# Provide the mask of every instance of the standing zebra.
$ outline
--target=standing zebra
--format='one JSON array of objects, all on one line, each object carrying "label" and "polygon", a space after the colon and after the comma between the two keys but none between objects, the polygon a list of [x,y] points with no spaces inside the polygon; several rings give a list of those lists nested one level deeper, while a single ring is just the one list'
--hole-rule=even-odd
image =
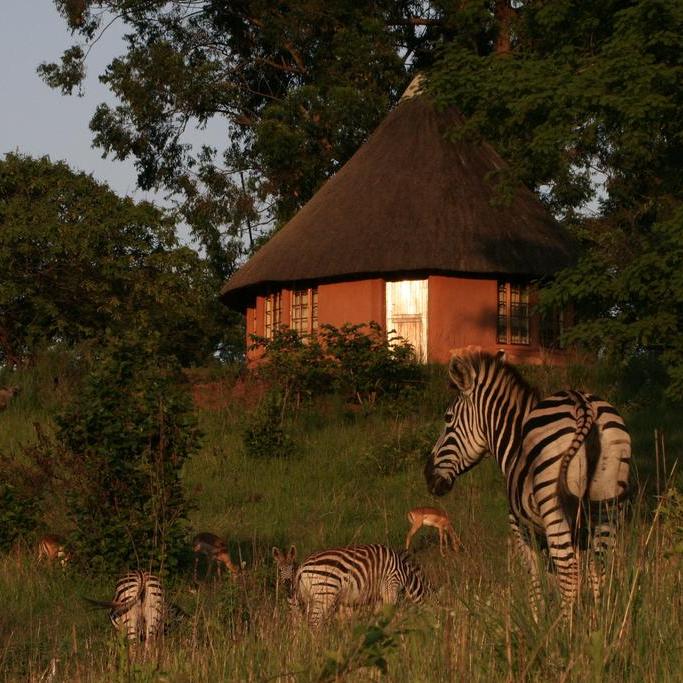
[{"label": "standing zebra", "polygon": [[303,610],[311,627],[318,627],[325,619],[338,610],[349,611],[364,605],[395,604],[403,591],[415,603],[422,601],[426,586],[421,570],[411,562],[407,553],[398,552],[383,545],[373,544],[351,546],[326,550],[310,555],[297,567],[294,545],[286,555],[273,547],[273,551],[281,580],[292,575],[290,606]]},{"label": "standing zebra", "polygon": [[[428,487],[433,494],[443,495],[451,489],[456,477],[473,467],[489,452],[494,455],[506,479],[510,522],[516,546],[528,563],[531,572],[532,610],[536,618],[540,586],[537,564],[531,541],[533,532],[544,537],[557,572],[565,613],[570,610],[578,591],[578,571],[579,531],[583,520],[587,522],[594,551],[599,554],[613,543],[615,516],[627,491],[631,451],[630,438],[622,420],[613,406],[597,397],[573,391],[564,391],[540,401],[537,394],[502,357],[475,352],[454,355],[449,366],[449,379],[458,393],[445,415],[445,426],[424,469]],[[598,597],[602,575],[591,561],[590,574],[594,596]]]},{"label": "standing zebra", "polygon": [[124,632],[128,640],[134,642],[144,642],[145,648],[161,634],[163,628],[166,609],[164,602],[164,596],[160,581],[156,576],[146,571],[136,570],[127,573],[120,578],[116,585],[113,600],[109,602],[87,600],[97,606],[110,608],[109,616],[112,623],[117,630]]}]

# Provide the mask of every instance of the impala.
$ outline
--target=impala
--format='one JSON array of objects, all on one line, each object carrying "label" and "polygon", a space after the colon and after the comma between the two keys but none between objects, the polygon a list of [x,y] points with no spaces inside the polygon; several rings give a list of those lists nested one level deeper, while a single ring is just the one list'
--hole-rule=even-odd
[{"label": "impala", "polygon": [[239,572],[239,568],[232,561],[225,543],[221,538],[214,534],[205,532],[196,535],[193,540],[193,551],[195,555],[194,574],[195,582],[197,575],[197,567],[201,555],[204,555],[207,559],[208,564],[207,569],[207,576],[210,571],[213,564],[216,564],[218,576],[221,577],[221,565],[224,565],[235,577]]},{"label": "impala", "polygon": [[50,562],[59,561],[62,567],[67,564],[70,558],[69,554],[65,548],[64,539],[58,535],[46,534],[39,539],[37,549],[37,559],[40,561],[44,559]]},{"label": "impala", "polygon": [[0,411],[6,409],[11,401],[20,391],[20,386],[11,386],[9,387],[0,389]]},{"label": "impala", "polygon": [[412,524],[406,538],[406,549],[409,549],[410,543],[415,533],[423,526],[429,526],[437,528],[439,532],[440,551],[442,556],[444,556],[444,538],[446,535],[452,546],[453,550],[457,550],[462,545],[446,513],[439,509],[431,507],[419,507],[411,509],[408,513],[408,520]]}]

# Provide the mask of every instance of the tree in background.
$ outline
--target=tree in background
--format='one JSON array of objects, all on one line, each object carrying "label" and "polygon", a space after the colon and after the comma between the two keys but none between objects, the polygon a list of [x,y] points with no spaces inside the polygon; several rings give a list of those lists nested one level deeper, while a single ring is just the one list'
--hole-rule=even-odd
[{"label": "tree in background", "polygon": [[658,355],[669,371],[671,396],[683,397],[683,120],[680,114],[683,103],[683,2],[679,0],[607,0],[599,2],[540,0],[507,4],[494,22],[486,2],[461,3],[458,34],[444,47],[431,74],[431,89],[442,105],[457,105],[467,116],[465,135],[481,136],[491,142],[512,165],[510,176],[495,179],[504,191],[507,181],[521,180],[538,192],[557,216],[577,234],[583,248],[578,266],[561,274],[543,295],[547,307],[575,306],[578,322],[565,337],[626,360],[649,352]]},{"label": "tree in background", "polygon": [[177,245],[174,221],[152,205],[121,198],[86,174],[73,172],[66,164],[9,153],[0,164],[0,361],[17,365],[30,360],[39,349],[58,343],[69,346],[86,341],[101,341],[108,334],[122,334],[131,329],[155,331],[161,336],[160,351],[175,356],[183,365],[202,361],[215,350],[227,325],[226,313],[217,301],[218,281],[196,251]]},{"label": "tree in background", "polygon": [[[242,236],[255,246],[258,223],[283,222],[348,158],[396,100],[412,68],[430,66],[430,90],[441,104],[459,106],[469,121],[460,134],[487,138],[512,165],[495,179],[504,202],[506,186],[520,180],[530,186],[580,239],[584,255],[576,268],[563,274],[545,291],[546,306],[574,305],[579,322],[566,337],[624,359],[651,352],[667,363],[673,395],[683,396],[683,331],[681,133],[683,0],[467,0],[462,2],[390,0],[356,3],[351,0],[219,3],[208,0],[145,2],[138,0],[54,0],[71,28],[86,44],[68,49],[59,64],[43,64],[39,71],[49,84],[71,93],[83,80],[87,47],[115,16],[128,30],[126,53],[112,61],[102,78],[121,102],[117,107],[100,106],[91,122],[95,143],[112,156],[137,160],[140,187],[162,186],[183,196],[183,212],[204,244],[216,272],[224,277],[233,269]],[[186,126],[216,118],[224,119],[228,146],[221,160],[215,150],[193,151],[182,143]]]},{"label": "tree in background", "polygon": [[[162,187],[182,197],[182,210],[221,277],[229,276],[243,240],[252,249],[263,229],[288,219],[353,153],[388,111],[407,83],[406,70],[424,45],[429,44],[437,10],[414,0],[323,0],[216,2],[209,0],[142,2],[138,0],[54,0],[70,29],[85,42],[66,51],[60,63],[44,64],[38,69],[48,84],[70,94],[82,84],[88,47],[113,19],[126,25],[126,53],[111,61],[101,79],[121,101],[116,107],[100,104],[91,121],[95,144],[112,157],[135,159],[140,188]],[[226,150],[194,150],[184,143],[183,134],[188,126],[203,125],[212,119],[224,121]]]}]

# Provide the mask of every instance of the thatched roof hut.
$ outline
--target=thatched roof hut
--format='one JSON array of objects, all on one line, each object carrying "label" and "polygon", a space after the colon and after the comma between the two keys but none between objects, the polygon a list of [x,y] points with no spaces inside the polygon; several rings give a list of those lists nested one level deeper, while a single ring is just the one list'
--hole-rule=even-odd
[{"label": "thatched roof hut", "polygon": [[[490,144],[448,140],[463,120],[456,110],[439,111],[425,95],[405,96],[349,161],[319,189],[312,199],[224,285],[221,294],[224,303],[243,310],[257,307],[258,298],[277,291],[335,283],[439,277],[528,282],[540,276],[549,276],[573,261],[572,241],[531,191],[518,184],[505,202],[496,190],[496,183],[507,166]],[[386,299],[383,311],[374,307],[380,322],[386,323]],[[349,322],[360,322],[364,316],[352,316]],[[469,339],[467,343],[479,343],[482,339]],[[335,325],[342,320],[333,314]],[[288,322],[284,313],[279,322]],[[431,356],[444,357],[441,351]],[[358,314],[366,312],[362,304]]]}]

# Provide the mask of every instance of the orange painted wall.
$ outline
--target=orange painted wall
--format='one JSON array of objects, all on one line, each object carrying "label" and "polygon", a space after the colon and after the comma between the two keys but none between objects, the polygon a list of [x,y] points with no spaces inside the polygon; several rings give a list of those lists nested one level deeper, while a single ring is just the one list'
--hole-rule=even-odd
[{"label": "orange painted wall", "polygon": [[[472,345],[493,354],[502,348],[511,362],[564,364],[567,360],[567,352],[546,350],[540,347],[538,322],[532,315],[529,345],[497,344],[496,337],[497,280],[435,275],[430,275],[428,286],[428,361],[446,363],[450,359],[452,350]],[[381,277],[363,280],[323,284],[318,286],[318,320],[320,325],[327,323],[338,327],[344,324],[375,321],[384,326],[386,317],[385,282]],[[263,335],[264,296],[256,296],[256,326],[253,330],[254,307],[247,309],[247,340],[250,345],[249,334]],[[288,325],[290,321],[291,289],[282,289],[282,324]],[[247,353],[249,361],[256,361],[262,354],[257,351]]]},{"label": "orange painted wall", "polygon": [[385,320],[385,297],[384,280],[379,278],[327,284],[321,284],[318,289],[318,306],[319,324],[330,324],[338,327],[346,323],[357,323],[375,321],[384,326]]},{"label": "orange painted wall", "polygon": [[[497,305],[497,279],[479,279],[434,275],[429,277],[428,320],[428,355],[430,361],[445,363],[450,359],[452,350],[472,345],[494,354],[501,349],[505,351],[507,359],[513,362],[534,364],[539,363],[562,364],[566,362],[566,352],[548,350],[541,347],[539,341],[539,325],[536,317],[532,316],[530,322],[530,344],[499,344],[496,339]],[[535,303],[532,294],[531,305]]]}]

